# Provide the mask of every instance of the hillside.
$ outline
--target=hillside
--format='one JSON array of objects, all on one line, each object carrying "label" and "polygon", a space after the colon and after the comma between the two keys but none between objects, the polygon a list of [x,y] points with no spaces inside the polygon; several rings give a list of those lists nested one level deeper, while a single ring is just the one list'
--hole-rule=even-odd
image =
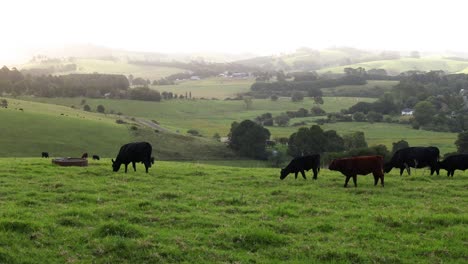
[{"label": "hillside", "polygon": [[307,173],[308,180],[294,180],[293,174],[281,182],[278,168],[245,168],[174,162],[157,162],[146,175],[141,164],[137,164],[137,172],[112,172],[109,159],[91,162],[89,167],[60,167],[50,164],[49,160],[37,158],[1,158],[0,163],[0,188],[2,209],[0,213],[0,263],[181,263],[314,263],[464,263],[466,259],[466,237],[468,225],[468,200],[466,194],[466,180],[468,173],[457,172],[452,180],[443,175],[430,177],[428,171],[419,169],[409,176],[400,177],[395,170],[385,176],[385,187],[373,186],[372,176],[358,176],[358,187],[343,188],[344,176],[337,172],[322,169],[316,181],[311,180],[311,174]]},{"label": "hillside", "polygon": [[[134,121],[114,115],[106,115],[82,111],[69,107],[11,99],[8,99],[9,105],[8,109],[0,108],[0,119],[3,124],[8,124],[7,129],[4,129],[0,138],[0,157],[31,157],[38,156],[43,151],[49,152],[51,156],[79,156],[83,153],[97,154],[103,157],[115,157],[120,146],[128,142],[145,140],[151,142],[157,159],[185,160],[202,159],[220,159],[226,157],[233,157],[232,153],[223,145],[210,140],[160,131],[157,133],[153,130]],[[117,124],[115,119],[122,118],[127,124]]]},{"label": "hillside", "polygon": [[[164,127],[181,134],[185,135],[189,129],[195,129],[208,140],[216,133],[226,137],[233,121],[239,122],[246,119],[253,119],[267,112],[278,115],[286,111],[296,111],[300,108],[310,109],[314,106],[313,99],[307,98],[301,102],[293,102],[288,98],[281,98],[276,102],[263,99],[253,99],[252,109],[246,109],[245,104],[242,100],[232,101],[210,100],[173,100],[158,102],[147,102],[127,100],[93,99],[87,99],[87,103],[94,109],[101,103],[107,109],[121,112],[126,115],[145,118],[149,120],[155,120]],[[447,133],[415,130],[408,125],[381,123],[374,123],[347,122],[324,125],[326,129],[334,129],[341,135],[355,131],[364,131],[369,145],[384,144],[391,150],[392,143],[404,139],[414,146],[432,144],[441,148],[441,153],[454,152],[457,133]],[[347,108],[360,101],[372,102],[376,99],[369,98],[343,97],[324,97],[325,102],[321,107],[328,112],[338,112],[342,109]],[[306,127],[315,124],[315,119],[323,117],[292,118],[288,127],[268,127],[273,137],[288,137],[293,133],[297,131],[300,126],[292,126],[296,122],[304,122]],[[81,98],[24,98],[26,99],[68,106],[73,105],[79,105]]]},{"label": "hillside", "polygon": [[124,60],[112,59],[73,59],[72,61],[62,62],[38,63],[30,63],[18,66],[19,70],[38,69],[49,69],[53,67],[57,68],[64,64],[76,64],[76,70],[55,72],[54,74],[63,75],[73,73],[94,73],[96,72],[106,74],[122,74],[126,76],[131,74],[135,77],[140,77],[145,79],[156,80],[177,73],[186,71],[182,69],[171,67],[156,66],[150,65],[137,65],[128,63]]},{"label": "hillside", "polygon": [[355,68],[362,67],[367,70],[374,69],[385,69],[388,73],[392,75],[396,75],[402,72],[414,70],[421,71],[441,70],[449,73],[468,72],[468,61],[464,61],[454,60],[439,58],[422,58],[418,59],[414,58],[400,58],[402,59],[387,60],[383,60],[367,62],[363,63],[351,64],[335,67],[323,68],[318,71],[320,73],[332,72],[333,73],[344,73],[343,69],[348,67]]}]

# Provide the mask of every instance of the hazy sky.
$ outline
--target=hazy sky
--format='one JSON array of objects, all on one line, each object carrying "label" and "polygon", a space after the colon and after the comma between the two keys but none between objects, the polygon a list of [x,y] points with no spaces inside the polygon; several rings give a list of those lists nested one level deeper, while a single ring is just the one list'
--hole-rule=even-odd
[{"label": "hazy sky", "polygon": [[0,62],[12,60],[32,48],[77,43],[84,44],[89,43],[116,48],[141,51],[178,52],[210,51],[235,53],[246,52],[265,54],[291,51],[299,47],[323,48],[333,46],[349,46],[360,48],[399,50],[444,51],[448,50],[468,51],[468,1],[464,0],[411,0],[307,0],[264,1],[248,0],[170,0],[164,1],[152,0],[10,0],[0,0],[0,17],[2,24],[0,46]]}]

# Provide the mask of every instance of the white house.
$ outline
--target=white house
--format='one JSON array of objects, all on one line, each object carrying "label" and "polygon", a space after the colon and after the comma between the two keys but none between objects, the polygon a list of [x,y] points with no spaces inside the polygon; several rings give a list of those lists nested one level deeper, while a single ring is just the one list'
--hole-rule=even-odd
[{"label": "white house", "polygon": [[414,111],[415,110],[408,108],[406,108],[402,110],[401,113],[402,116],[412,116]]}]

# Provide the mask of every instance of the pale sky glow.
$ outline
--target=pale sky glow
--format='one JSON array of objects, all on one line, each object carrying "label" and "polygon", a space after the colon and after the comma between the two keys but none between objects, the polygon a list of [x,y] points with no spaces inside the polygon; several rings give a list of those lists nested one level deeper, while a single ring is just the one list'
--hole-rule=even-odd
[{"label": "pale sky glow", "polygon": [[0,61],[8,61],[22,56],[26,50],[68,44],[84,44],[88,43],[126,50],[164,52],[225,52],[232,53],[251,52],[264,55],[291,51],[303,46],[319,49],[334,46],[347,46],[382,50],[459,51],[468,52],[468,1],[462,0],[429,1],[407,0],[382,1],[378,0],[308,0],[266,1],[244,0],[227,1],[221,0],[171,0],[167,1],[149,0],[40,0],[16,0],[12,1],[0,0],[0,18],[2,22],[2,37],[0,43]]}]

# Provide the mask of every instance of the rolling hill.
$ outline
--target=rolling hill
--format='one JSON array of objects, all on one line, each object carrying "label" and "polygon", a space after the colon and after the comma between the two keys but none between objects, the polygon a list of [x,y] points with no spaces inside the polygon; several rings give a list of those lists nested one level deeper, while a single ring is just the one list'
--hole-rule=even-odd
[{"label": "rolling hill", "polygon": [[[2,132],[0,139],[0,156],[7,157],[30,157],[37,156],[43,151],[47,151],[54,157],[63,156],[80,157],[82,153],[97,154],[104,157],[114,157],[117,153],[120,146],[126,143],[134,141],[147,141],[152,143],[155,155],[157,159],[191,160],[196,159],[218,159],[226,157],[233,157],[233,155],[223,144],[207,139],[154,130],[139,123],[135,120],[115,115],[107,115],[82,111],[71,107],[18,100],[8,98],[9,108],[0,108],[0,119],[3,124],[8,124]],[[126,124],[117,124],[116,119],[123,119]]]}]

